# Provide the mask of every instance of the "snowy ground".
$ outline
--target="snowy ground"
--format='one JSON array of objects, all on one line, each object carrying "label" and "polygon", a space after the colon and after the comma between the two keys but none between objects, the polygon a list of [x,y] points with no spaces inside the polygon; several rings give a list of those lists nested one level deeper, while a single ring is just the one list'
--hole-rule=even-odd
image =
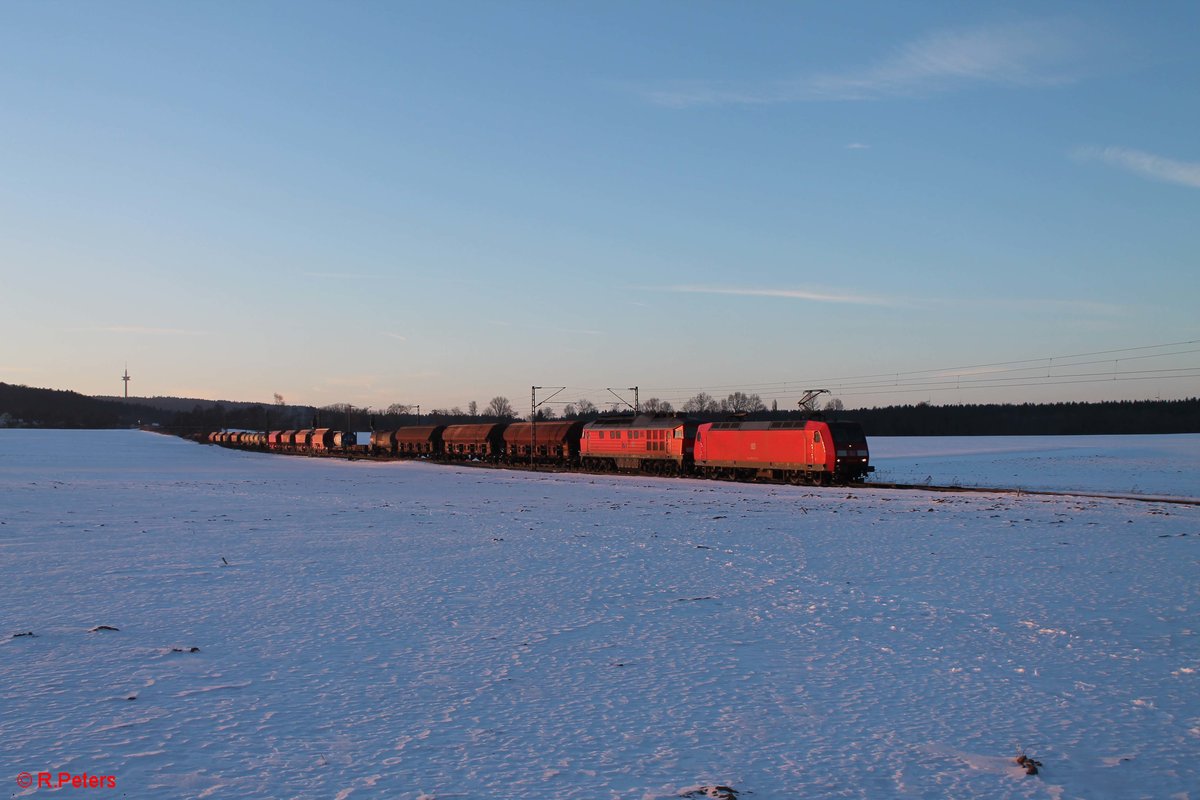
[{"label": "snowy ground", "polygon": [[[138,432],[0,431],[0,639],[0,774],[14,797],[57,794],[12,782],[21,771],[115,776],[117,791],[93,790],[95,796],[254,798],[675,798],[720,783],[747,800],[770,798],[1200,798],[1200,508],[1153,502],[1061,497],[796,488],[657,479],[528,474],[408,463],[372,464],[246,454]],[[1019,747],[1045,763],[1041,775],[1027,777],[1012,761]],[[990,482],[983,468],[960,479]]]},{"label": "snowy ground", "polygon": [[877,467],[871,480],[901,483],[1058,490],[1200,498],[1200,434],[1143,436],[872,437],[869,442],[872,463]]}]

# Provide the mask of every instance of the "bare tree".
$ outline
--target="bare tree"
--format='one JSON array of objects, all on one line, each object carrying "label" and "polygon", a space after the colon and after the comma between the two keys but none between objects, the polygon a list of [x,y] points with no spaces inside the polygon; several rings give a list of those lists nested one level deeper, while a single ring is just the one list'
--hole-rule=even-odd
[{"label": "bare tree", "polygon": [[722,404],[723,410],[727,410],[734,413],[744,413],[755,412],[765,410],[765,406],[762,402],[760,397],[756,394],[747,395],[741,391],[730,394]]},{"label": "bare tree", "polygon": [[537,420],[552,420],[556,418],[556,413],[553,408],[546,406],[542,406],[537,409]]},{"label": "bare tree", "polygon": [[568,403],[563,410],[563,418],[575,418],[577,414],[574,404]]},{"label": "bare tree", "polygon": [[840,411],[844,410],[844,404],[839,398],[831,398],[824,406],[824,411]]},{"label": "bare tree", "polygon": [[476,401],[473,400],[468,403],[468,411],[469,415],[473,417],[478,415],[478,406]]},{"label": "bare tree", "polygon": [[685,402],[681,409],[685,412],[693,414],[706,413],[712,413],[720,410],[720,407],[716,400],[705,392],[701,392],[696,395]]},{"label": "bare tree", "polygon": [[673,413],[673,408],[671,403],[657,398],[651,398],[641,403],[641,410],[648,414],[657,415],[668,415]]},{"label": "bare tree", "polygon": [[404,415],[410,413],[412,406],[398,403],[389,405],[385,412],[390,415]]},{"label": "bare tree", "polygon": [[581,398],[575,402],[575,409],[577,416],[582,417],[597,415],[598,410],[593,402],[585,398]]},{"label": "bare tree", "polygon": [[284,397],[279,393],[274,393],[274,403],[280,406],[285,405]]},{"label": "bare tree", "polygon": [[510,402],[506,397],[500,396],[495,396],[490,402],[485,412],[491,416],[508,419],[515,418],[516,414]]}]

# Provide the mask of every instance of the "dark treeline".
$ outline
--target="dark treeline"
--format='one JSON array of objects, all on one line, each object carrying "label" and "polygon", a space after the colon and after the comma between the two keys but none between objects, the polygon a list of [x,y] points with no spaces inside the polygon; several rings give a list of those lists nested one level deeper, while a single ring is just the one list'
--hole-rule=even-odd
[{"label": "dark treeline", "polygon": [[1155,434],[1200,432],[1200,397],[1184,400],[1158,400],[1110,402],[1003,405],[997,404],[937,406],[924,404],[853,410],[836,415],[861,422],[867,436],[1009,435]]},{"label": "dark treeline", "polygon": [[[470,411],[434,409],[423,415],[408,407],[394,406],[388,409],[361,408],[346,404],[322,407],[191,400],[191,410],[178,410],[185,400],[95,398],[72,392],[0,383],[0,427],[113,428],[156,425],[184,434],[226,429],[267,430],[327,427],[353,431],[383,430],[410,425],[438,425],[511,421],[518,416],[504,398],[495,398],[490,405]],[[1200,397],[1183,400],[1154,400],[1087,403],[946,405],[922,404],[826,412],[830,417],[860,421],[868,436],[1134,434],[1173,433],[1200,433]],[[760,410],[747,413],[746,419],[793,419],[802,417],[801,412]],[[619,412],[589,406],[585,409],[574,409],[569,418],[591,419]],[[715,410],[690,415],[704,422],[731,418],[727,413]]]},{"label": "dark treeline", "polygon": [[174,433],[195,433],[231,429],[262,431],[278,429],[312,428],[316,409],[311,407],[276,404],[230,404],[217,402],[213,403],[195,403],[190,411],[179,411],[169,415],[167,426]]},{"label": "dark treeline", "polygon": [[118,400],[101,400],[70,391],[34,388],[0,382],[0,427],[89,428],[93,429],[133,427],[143,424],[160,424],[169,421],[171,414],[151,407]]}]

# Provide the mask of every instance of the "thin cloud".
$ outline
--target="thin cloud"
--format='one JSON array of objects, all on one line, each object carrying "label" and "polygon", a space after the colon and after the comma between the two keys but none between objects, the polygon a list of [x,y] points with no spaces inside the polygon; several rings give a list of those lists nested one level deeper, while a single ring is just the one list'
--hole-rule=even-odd
[{"label": "thin cloud", "polygon": [[1118,316],[1126,313],[1128,308],[1113,304],[1087,300],[1045,298],[1041,299],[1029,298],[1020,300],[1011,301],[1012,307],[1055,314],[1077,314],[1097,316]]},{"label": "thin cloud", "polygon": [[708,286],[688,285],[663,287],[662,291],[681,293],[693,293],[744,296],[783,298],[825,303],[889,306],[899,304],[894,300],[885,298],[857,295],[817,292],[811,290]]},{"label": "thin cloud", "polygon": [[325,386],[337,388],[341,389],[346,388],[353,388],[365,390],[369,390],[379,383],[379,376],[372,374],[367,375],[361,374],[359,375],[335,375],[327,377],[325,381]]},{"label": "thin cloud", "polygon": [[854,142],[846,145],[846,149],[853,150],[863,150],[870,149],[871,145],[864,143]]},{"label": "thin cloud", "polygon": [[390,338],[401,342],[405,342],[408,340],[406,336],[393,332],[384,332],[384,335]]},{"label": "thin cloud", "polygon": [[1011,299],[997,298],[949,298],[927,297],[914,298],[859,295],[796,289],[679,285],[667,287],[655,287],[660,291],[790,299],[820,303],[845,304],[916,309],[925,308],[970,308],[978,310],[994,309],[1090,316],[1115,316],[1126,312],[1123,308],[1112,304],[1080,299],[1030,298]]},{"label": "thin cloud", "polygon": [[1070,26],[1059,22],[1043,21],[964,29],[938,31],[901,46],[896,52],[875,64],[839,72],[810,73],[793,79],[772,81],[753,85],[713,82],[678,82],[640,92],[652,103],[673,108],[726,105],[761,105],[810,101],[867,100],[891,97],[929,95],[976,84],[1011,86],[1053,86],[1074,82],[1078,77],[1072,67],[1080,50]]},{"label": "thin cloud", "polygon": [[308,277],[327,279],[368,279],[376,277],[370,274],[354,273],[330,272],[319,272],[307,271],[302,274]]},{"label": "thin cloud", "polygon": [[552,329],[560,333],[575,334],[579,334],[597,336],[605,335],[603,331],[590,329],[558,328]]},{"label": "thin cloud", "polygon": [[165,336],[201,336],[208,335],[208,331],[136,326],[104,326],[102,327],[78,328],[66,329],[70,332],[83,333],[108,333]]},{"label": "thin cloud", "polygon": [[998,297],[976,298],[945,298],[930,297],[920,300],[923,305],[937,309],[965,309],[973,313],[981,313],[989,311],[1029,313],[1037,313],[1067,317],[1116,317],[1128,313],[1128,308],[1114,304],[1084,299],[1038,298],[1031,297],[1009,298]]},{"label": "thin cloud", "polygon": [[1153,180],[1178,184],[1194,188],[1200,188],[1200,163],[1179,161],[1159,156],[1139,150],[1117,147],[1086,147],[1075,150],[1075,157],[1084,160],[1095,160]]}]

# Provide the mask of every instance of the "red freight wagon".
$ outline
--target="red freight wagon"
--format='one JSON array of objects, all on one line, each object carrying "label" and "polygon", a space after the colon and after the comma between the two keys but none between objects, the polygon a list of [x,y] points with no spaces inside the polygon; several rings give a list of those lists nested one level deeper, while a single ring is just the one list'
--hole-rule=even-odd
[{"label": "red freight wagon", "polygon": [[[580,438],[584,423],[580,421],[545,421],[536,423],[522,422],[510,424],[504,431],[504,452],[510,462],[529,462],[531,453],[531,445],[536,447],[535,461],[543,463],[569,463],[578,458],[580,450]],[[532,439],[536,434],[536,442]]]},{"label": "red freight wagon", "polygon": [[267,439],[267,444],[268,448],[274,450],[281,449],[282,445],[282,438],[285,431],[276,430],[269,432]]},{"label": "red freight wagon", "polygon": [[443,451],[447,457],[457,459],[495,459],[504,449],[503,432],[507,424],[499,423],[484,424],[468,424],[447,426],[442,433]]},{"label": "red freight wagon", "polygon": [[334,437],[336,432],[328,427],[312,430],[309,445],[315,451],[326,451],[332,449]]},{"label": "red freight wagon", "polygon": [[442,450],[442,436],[445,426],[410,426],[398,429],[394,432],[395,448],[398,454],[411,456],[440,454]]},{"label": "red freight wagon", "polygon": [[382,431],[372,431],[369,444],[371,453],[377,455],[389,455],[394,453],[395,449],[395,430],[384,430]]},{"label": "red freight wagon", "polygon": [[817,483],[859,480],[871,471],[865,436],[857,423],[805,420],[801,421],[708,423],[699,426],[695,444],[695,463],[698,473],[719,477],[768,478],[798,483],[805,480]]},{"label": "red freight wagon", "polygon": [[633,418],[626,417],[598,419],[584,426],[580,447],[582,465],[588,469],[635,470],[657,473],[679,473],[691,464],[696,427],[695,423],[679,418],[644,415]]}]

